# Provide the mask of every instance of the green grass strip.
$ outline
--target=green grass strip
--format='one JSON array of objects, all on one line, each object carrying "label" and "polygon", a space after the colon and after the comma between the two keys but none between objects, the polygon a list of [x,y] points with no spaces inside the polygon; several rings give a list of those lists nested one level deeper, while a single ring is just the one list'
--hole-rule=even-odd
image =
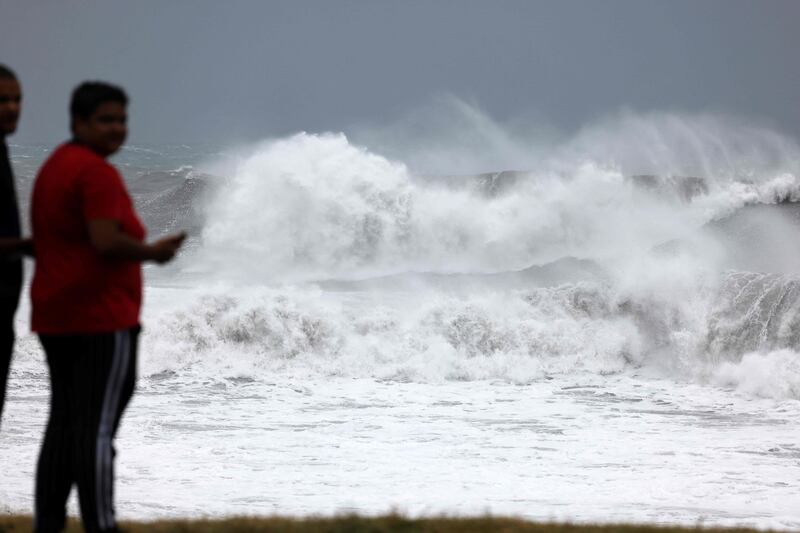
[{"label": "green grass strip", "polygon": [[[164,520],[148,522],[137,522],[121,521],[122,530],[131,533],[228,533],[262,532],[267,533],[468,533],[681,533],[701,531],[705,533],[766,533],[762,530],[743,528],[718,528],[615,524],[609,525],[584,525],[565,523],[541,523],[512,518],[492,517],[459,518],[439,517],[412,519],[397,515],[377,517],[361,517],[353,515],[326,518],[236,517],[223,519],[179,520]],[[28,516],[0,515],[0,533],[19,533],[32,531],[32,518]],[[80,533],[82,529],[78,520],[70,518],[67,533]]]}]

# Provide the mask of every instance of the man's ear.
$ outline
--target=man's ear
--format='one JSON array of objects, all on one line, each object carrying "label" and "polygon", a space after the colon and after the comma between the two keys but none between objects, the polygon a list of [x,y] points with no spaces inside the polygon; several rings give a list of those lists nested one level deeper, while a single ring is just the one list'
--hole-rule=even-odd
[{"label": "man's ear", "polygon": [[70,122],[70,130],[73,136],[73,137],[77,136],[80,128],[80,125],[81,119],[77,117],[71,117]]}]

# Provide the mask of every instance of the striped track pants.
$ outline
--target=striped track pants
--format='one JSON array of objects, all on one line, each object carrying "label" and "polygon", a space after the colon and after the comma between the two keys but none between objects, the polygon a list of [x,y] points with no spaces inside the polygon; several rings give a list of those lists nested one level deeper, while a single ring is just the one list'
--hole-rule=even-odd
[{"label": "striped track pants", "polygon": [[117,530],[113,502],[113,463],[115,452],[112,444],[121,416],[133,393],[136,376],[136,358],[139,327],[109,333],[82,335],[40,335],[50,371],[51,385],[50,414],[37,468],[35,496],[35,531],[40,532],[60,531],[65,526],[67,498],[73,484],[77,485],[82,521],[87,532]]}]

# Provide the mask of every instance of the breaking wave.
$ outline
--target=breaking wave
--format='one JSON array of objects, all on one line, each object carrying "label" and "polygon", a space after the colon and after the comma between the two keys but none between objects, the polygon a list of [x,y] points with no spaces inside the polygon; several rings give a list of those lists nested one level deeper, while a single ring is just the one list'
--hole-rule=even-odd
[{"label": "breaking wave", "polygon": [[[146,335],[146,374],[152,377],[220,376],[229,379],[256,379],[279,372],[419,381],[500,379],[522,384],[559,374],[582,373],[658,372],[740,389],[749,394],[797,398],[800,288],[800,252],[788,245],[800,229],[800,161],[798,145],[775,134],[702,118],[625,116],[616,127],[586,131],[541,159],[534,170],[455,176],[418,174],[407,165],[350,142],[344,134],[300,134],[255,145],[219,178],[183,168],[181,185],[155,188],[144,207],[170,224],[183,212],[194,216],[196,249],[181,259],[182,305],[158,312]],[[643,140],[653,141],[650,171],[644,172]],[[203,193],[202,209],[191,211],[192,198]],[[763,374],[747,370],[763,363]]]}]

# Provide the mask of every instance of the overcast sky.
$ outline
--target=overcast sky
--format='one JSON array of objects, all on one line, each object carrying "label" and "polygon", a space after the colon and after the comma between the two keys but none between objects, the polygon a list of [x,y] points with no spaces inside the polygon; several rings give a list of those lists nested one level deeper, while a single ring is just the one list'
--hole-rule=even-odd
[{"label": "overcast sky", "polygon": [[83,79],[104,79],[124,85],[131,97],[132,142],[188,142],[254,139],[299,131],[346,131],[353,126],[388,124],[443,95],[453,95],[476,105],[502,123],[519,116],[534,117],[566,133],[621,107],[637,110],[717,111],[764,121],[796,138],[800,137],[800,1],[752,0],[510,1],[362,0],[283,1],[197,0],[76,1],[0,0],[0,61],[16,69],[25,91],[24,114],[15,142],[57,142],[67,136],[67,104],[70,90]]}]

